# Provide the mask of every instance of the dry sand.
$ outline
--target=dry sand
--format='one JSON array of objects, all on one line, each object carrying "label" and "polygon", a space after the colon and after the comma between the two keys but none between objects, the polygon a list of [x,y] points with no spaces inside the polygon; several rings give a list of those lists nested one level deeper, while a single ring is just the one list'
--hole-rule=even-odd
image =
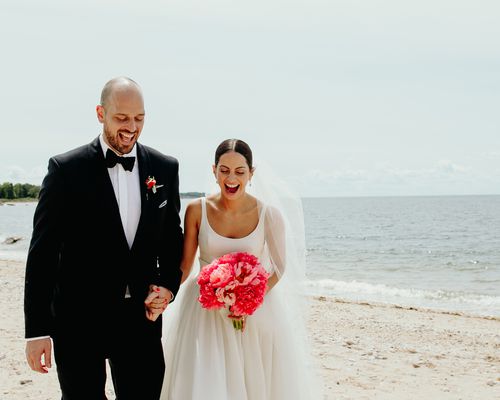
[{"label": "dry sand", "polygon": [[[396,399],[400,400],[409,399],[500,400],[500,318],[488,318],[386,305],[348,302],[332,298],[314,297],[308,327],[313,345],[314,355],[319,364],[318,373],[322,376],[324,384],[324,399]],[[0,260],[0,399],[11,400],[40,399],[60,399],[55,367],[45,376],[29,370],[24,358],[23,297],[24,263]],[[112,387],[108,384],[108,394],[112,395]]]}]

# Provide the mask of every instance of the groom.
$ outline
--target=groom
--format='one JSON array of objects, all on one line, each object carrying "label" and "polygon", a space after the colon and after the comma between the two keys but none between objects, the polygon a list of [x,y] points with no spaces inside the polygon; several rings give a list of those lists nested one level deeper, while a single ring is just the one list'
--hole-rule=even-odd
[{"label": "groom", "polygon": [[[97,117],[103,128],[103,133],[88,144],[51,158],[42,186],[34,218],[34,226],[26,266],[24,301],[27,361],[33,370],[44,373],[51,367],[52,343],[63,400],[85,399],[90,400],[105,399],[106,363],[108,358],[116,395],[121,400],[157,400],[160,396],[165,367],[161,341],[161,318],[156,318],[177,293],[181,277],[180,263],[183,237],[179,216],[180,204],[177,160],[137,142],[143,127],[145,114],[142,92],[138,84],[129,78],[121,77],[108,81],[102,91],[100,104],[96,107]],[[151,289],[158,294],[155,302],[145,301]]]}]

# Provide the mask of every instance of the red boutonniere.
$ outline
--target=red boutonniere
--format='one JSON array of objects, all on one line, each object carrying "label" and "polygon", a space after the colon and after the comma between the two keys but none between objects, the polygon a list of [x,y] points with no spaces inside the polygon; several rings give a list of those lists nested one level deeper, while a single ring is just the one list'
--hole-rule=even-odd
[{"label": "red boutonniere", "polygon": [[154,177],[148,176],[148,177],[145,182],[147,189],[147,190],[151,190],[154,193],[156,193],[157,189],[161,188],[164,185],[157,185]]}]

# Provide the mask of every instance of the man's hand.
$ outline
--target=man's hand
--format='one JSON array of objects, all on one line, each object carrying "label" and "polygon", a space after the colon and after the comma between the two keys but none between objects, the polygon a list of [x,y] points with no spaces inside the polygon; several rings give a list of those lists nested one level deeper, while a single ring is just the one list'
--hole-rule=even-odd
[{"label": "man's hand", "polygon": [[26,346],[26,355],[27,361],[31,369],[37,372],[44,373],[48,373],[48,368],[51,368],[51,364],[52,344],[50,338],[39,339],[31,340],[27,341]]},{"label": "man's hand", "polygon": [[154,285],[150,285],[150,290],[149,294],[145,300],[146,316],[149,320],[154,321],[162,314],[167,307],[172,297],[171,291],[163,287]]}]

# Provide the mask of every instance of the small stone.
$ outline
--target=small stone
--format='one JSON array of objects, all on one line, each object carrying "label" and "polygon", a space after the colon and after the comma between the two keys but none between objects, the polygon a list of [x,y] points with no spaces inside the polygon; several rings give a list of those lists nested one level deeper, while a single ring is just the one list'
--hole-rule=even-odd
[{"label": "small stone", "polygon": [[24,380],[21,380],[20,383],[22,385],[29,384],[27,383],[32,383],[32,380],[28,379]]},{"label": "small stone", "polygon": [[21,237],[14,236],[10,237],[7,237],[4,241],[3,243],[6,244],[11,244],[15,243],[23,238]]}]

